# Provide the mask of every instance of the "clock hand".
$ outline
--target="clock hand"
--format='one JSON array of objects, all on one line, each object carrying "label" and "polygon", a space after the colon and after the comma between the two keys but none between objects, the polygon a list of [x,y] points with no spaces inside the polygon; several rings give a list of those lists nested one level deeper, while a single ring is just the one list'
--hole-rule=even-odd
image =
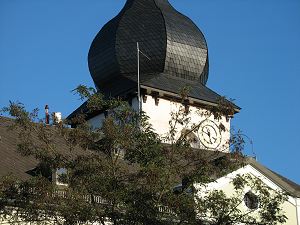
[{"label": "clock hand", "polygon": [[206,128],[206,131],[202,130],[204,134],[205,133],[209,138],[211,135],[210,131]]}]

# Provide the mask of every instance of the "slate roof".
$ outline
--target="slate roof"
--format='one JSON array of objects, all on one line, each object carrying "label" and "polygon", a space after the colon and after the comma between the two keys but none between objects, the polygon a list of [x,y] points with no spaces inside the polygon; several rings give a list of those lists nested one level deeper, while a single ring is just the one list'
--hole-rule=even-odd
[{"label": "slate roof", "polygon": [[[22,156],[16,151],[17,147],[18,139],[18,131],[7,128],[13,123],[12,119],[0,116],[0,177],[6,175],[11,174],[17,177],[17,178],[25,180],[30,178],[30,171],[36,168],[39,162],[32,157],[28,157]],[[299,185],[292,181],[267,168],[252,158],[247,158],[246,163],[252,166],[263,174],[284,190],[288,192],[292,196],[300,198],[300,185]],[[225,155],[225,153],[213,154],[212,155],[212,151],[207,151],[202,154],[206,157],[211,157],[212,160],[217,159]],[[68,148],[62,141],[60,151],[64,152],[68,155],[70,153]],[[81,149],[74,152],[75,155],[79,150],[81,154],[82,153]]]},{"label": "slate roof", "polygon": [[32,157],[25,157],[16,152],[18,140],[18,133],[14,130],[8,129],[12,124],[12,120],[4,117],[0,117],[0,176],[4,176],[10,174],[15,176],[22,180],[30,178],[29,171],[33,169],[38,165],[38,161]]},{"label": "slate roof", "polygon": [[[0,116],[0,176],[12,175],[22,180],[29,179],[38,167],[40,162],[33,157],[29,156],[23,156],[17,151],[19,140],[18,138],[19,134],[18,130],[10,128],[13,123],[13,120],[9,118]],[[56,137],[54,140],[55,145],[60,147],[57,150],[62,154],[67,157],[74,155],[78,155],[91,154],[91,152],[85,151],[77,147],[71,151],[62,138]],[[39,142],[38,137],[33,141]]]},{"label": "slate roof", "polygon": [[281,188],[286,191],[292,196],[300,198],[300,185],[277,173],[269,169],[258,162],[252,158],[247,158],[247,164],[249,164],[259,171],[265,176],[267,177]]},{"label": "slate roof", "polygon": [[[170,94],[175,96],[179,94],[183,87],[189,87],[188,97],[195,99],[198,101],[205,102],[202,104],[218,104],[220,99],[222,96],[210,89],[204,85],[186,81],[187,82],[183,82],[179,79],[174,79],[170,76],[164,74],[160,74],[152,78],[149,76],[145,76],[141,82],[141,87],[148,88],[152,88],[164,91]],[[115,82],[107,83],[106,86],[101,89],[101,93],[103,93],[106,98],[113,97],[122,97],[126,98],[127,95],[132,94],[137,92],[137,83],[125,77],[119,77],[120,82]],[[68,119],[72,118],[78,114],[87,113],[86,103],[84,103],[71,113],[67,118]],[[241,109],[240,107],[231,102],[237,113]],[[87,116],[90,117],[90,115]]]},{"label": "slate roof", "polygon": [[120,82],[119,77],[124,76],[132,80],[136,81],[137,62],[137,41],[140,45],[140,50],[150,58],[150,60],[145,57],[141,54],[140,63],[141,78],[146,75],[151,75],[152,78],[162,73],[177,78],[205,85],[208,78],[208,49],[204,36],[197,26],[187,17],[175,10],[167,0],[127,0],[126,4],[119,14],[105,25],[95,37],[90,48],[88,57],[89,69],[95,84],[100,90],[105,87],[107,83],[114,82]]},{"label": "slate roof", "polygon": [[[105,97],[123,97],[127,94],[137,93],[137,42],[139,42],[141,52],[140,57],[140,77],[141,85],[168,92],[174,94],[179,94],[181,87],[191,86],[190,97],[203,102],[212,103],[216,103],[221,96],[205,86],[208,79],[209,69],[208,48],[204,35],[192,20],[182,14],[174,9],[168,0],[127,0],[125,5],[118,15],[106,24],[103,27],[96,36],[91,45],[88,56],[88,63],[90,72],[96,87]],[[88,111],[83,107],[87,104],[83,104],[68,117],[70,119],[78,113]],[[235,106],[237,111],[241,108]]]},{"label": "slate roof", "polygon": [[[195,99],[204,101],[210,103],[218,104],[219,101],[221,97],[221,95],[220,95],[204,85],[200,84],[196,84],[188,81],[184,82],[182,80],[178,79],[174,79],[173,77],[165,75],[166,74],[161,74],[149,80],[142,81],[141,84],[145,86],[155,88],[169,92],[174,94],[178,94],[183,89],[181,88],[188,87],[189,89],[188,96]],[[234,104],[233,105],[236,110],[240,110],[241,108]]]}]

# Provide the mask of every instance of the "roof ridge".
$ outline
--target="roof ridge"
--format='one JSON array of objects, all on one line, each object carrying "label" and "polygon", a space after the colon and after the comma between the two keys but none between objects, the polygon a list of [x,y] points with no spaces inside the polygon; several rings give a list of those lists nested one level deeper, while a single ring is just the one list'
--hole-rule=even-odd
[{"label": "roof ridge", "polygon": [[296,197],[300,197],[300,185],[281,175],[276,172],[273,171],[265,166],[261,164],[251,157],[247,157],[246,159],[246,163],[247,162],[256,169],[260,171],[263,175],[267,177],[280,187],[286,191],[290,194],[296,196]]}]

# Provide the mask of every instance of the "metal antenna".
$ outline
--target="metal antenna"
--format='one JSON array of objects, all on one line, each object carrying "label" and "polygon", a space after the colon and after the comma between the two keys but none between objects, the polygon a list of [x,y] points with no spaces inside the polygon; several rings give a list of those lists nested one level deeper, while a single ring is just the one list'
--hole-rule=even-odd
[{"label": "metal antenna", "polygon": [[151,60],[147,55],[140,50],[138,51],[149,60]]},{"label": "metal antenna", "polygon": [[137,80],[138,88],[138,111],[140,114],[141,110],[141,106],[140,91],[140,58],[139,51],[140,53],[139,46],[139,42],[137,42],[137,56],[138,74]]},{"label": "metal antenna", "polygon": [[139,42],[137,42],[137,64],[138,69],[137,73],[138,75],[137,79],[138,91],[138,111],[140,114],[142,107],[141,103],[141,99],[140,82],[140,53],[149,60],[151,60],[148,56],[141,51],[140,50],[139,46]]}]

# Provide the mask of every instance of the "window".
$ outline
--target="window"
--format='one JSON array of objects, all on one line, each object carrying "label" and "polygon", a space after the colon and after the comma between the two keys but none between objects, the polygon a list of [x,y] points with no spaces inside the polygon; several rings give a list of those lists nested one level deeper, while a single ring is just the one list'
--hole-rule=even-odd
[{"label": "window", "polygon": [[55,178],[57,186],[58,185],[62,185],[67,186],[68,184],[68,172],[66,168],[60,168],[56,170]]},{"label": "window", "polygon": [[199,140],[195,133],[192,130],[184,128],[185,129],[182,129],[181,133],[181,137],[184,137],[185,141],[187,141],[187,143],[189,143],[191,147],[196,148],[197,148],[199,144]]},{"label": "window", "polygon": [[254,210],[258,208],[259,204],[259,200],[257,196],[258,195],[256,195],[250,191],[248,192],[244,195],[244,202],[247,207],[252,210]]}]

